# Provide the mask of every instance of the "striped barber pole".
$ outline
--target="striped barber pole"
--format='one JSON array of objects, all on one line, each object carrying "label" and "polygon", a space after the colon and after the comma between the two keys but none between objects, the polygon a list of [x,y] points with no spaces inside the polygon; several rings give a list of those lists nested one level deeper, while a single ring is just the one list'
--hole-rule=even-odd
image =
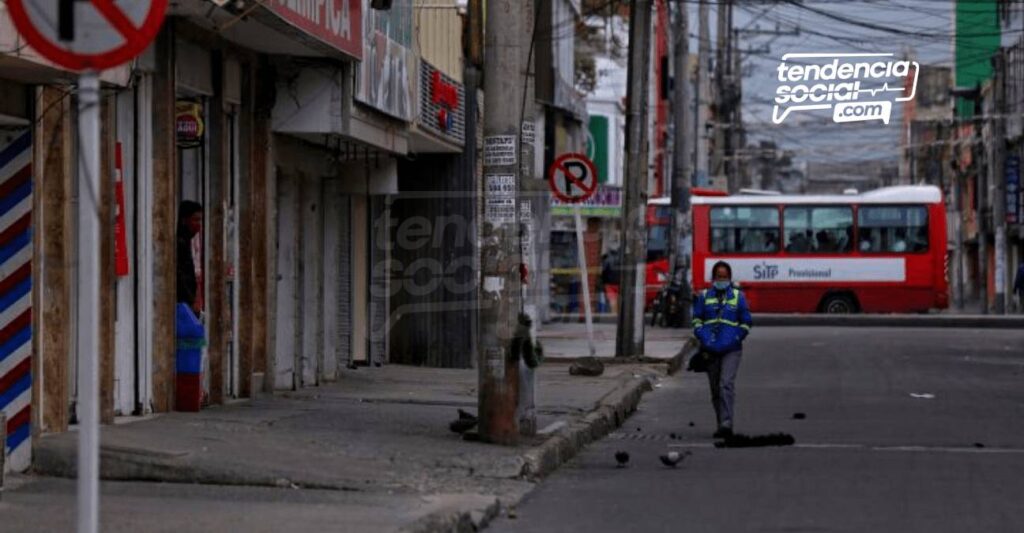
[{"label": "striped barber pole", "polygon": [[4,463],[6,470],[21,471],[27,469],[30,462],[31,439],[30,406],[32,377],[31,372],[31,271],[32,247],[31,228],[32,206],[32,148],[30,132],[26,132],[6,146],[0,146],[0,410],[6,417],[6,441],[3,449],[8,458]]}]

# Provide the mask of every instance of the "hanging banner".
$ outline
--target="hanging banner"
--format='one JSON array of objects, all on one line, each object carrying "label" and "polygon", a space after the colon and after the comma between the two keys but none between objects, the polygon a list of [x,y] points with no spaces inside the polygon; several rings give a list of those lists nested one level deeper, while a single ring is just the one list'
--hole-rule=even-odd
[{"label": "hanging banner", "polygon": [[116,276],[121,277],[129,275],[129,264],[126,237],[125,206],[124,194],[122,152],[122,146],[119,141],[116,145],[115,160],[115,167],[116,177],[115,186],[116,208],[115,233],[115,260]]}]

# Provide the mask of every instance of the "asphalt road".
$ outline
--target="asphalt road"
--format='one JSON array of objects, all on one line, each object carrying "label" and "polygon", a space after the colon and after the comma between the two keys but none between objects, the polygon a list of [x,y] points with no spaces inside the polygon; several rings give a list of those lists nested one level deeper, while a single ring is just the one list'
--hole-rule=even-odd
[{"label": "asphalt road", "polygon": [[[749,434],[788,432],[796,438],[795,447],[720,449],[712,447],[713,418],[704,375],[687,374],[668,380],[646,397],[639,410],[620,430],[592,446],[547,480],[514,511],[515,518],[501,518],[492,525],[494,531],[563,532],[569,531],[804,532],[1024,532],[1024,513],[1020,513],[1024,482],[1024,331],[948,329],[792,328],[757,328],[748,340],[738,379],[736,431]],[[679,468],[662,467],[657,456],[671,449],[693,452]],[[617,468],[613,456],[620,449],[632,455],[627,468]],[[795,412],[806,413],[806,420],[793,419]]]}]

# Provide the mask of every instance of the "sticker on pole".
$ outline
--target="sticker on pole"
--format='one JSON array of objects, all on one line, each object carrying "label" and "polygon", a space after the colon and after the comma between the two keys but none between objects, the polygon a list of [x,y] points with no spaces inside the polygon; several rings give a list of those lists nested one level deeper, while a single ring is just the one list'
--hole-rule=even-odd
[{"label": "sticker on pole", "polygon": [[118,66],[131,60],[143,51],[157,35],[164,20],[169,0],[7,0],[6,4],[16,28],[32,48],[45,58],[62,67],[76,71],[101,70]]},{"label": "sticker on pole", "polygon": [[565,203],[582,203],[595,194],[597,187],[597,171],[593,162],[583,154],[577,153],[568,153],[558,157],[551,166],[548,173],[549,186],[556,197]]}]

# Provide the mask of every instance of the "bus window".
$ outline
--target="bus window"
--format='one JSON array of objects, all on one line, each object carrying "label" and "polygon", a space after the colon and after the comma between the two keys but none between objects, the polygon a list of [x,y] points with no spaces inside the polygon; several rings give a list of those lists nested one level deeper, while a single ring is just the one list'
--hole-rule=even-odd
[{"label": "bus window", "polygon": [[793,253],[845,253],[851,251],[853,246],[853,213],[850,207],[787,207],[784,211],[785,239],[785,251]]},{"label": "bus window", "polygon": [[927,209],[922,206],[896,206],[872,207],[864,206],[858,210],[858,222],[860,241],[859,246],[860,252],[877,253],[881,252],[902,253],[917,253],[927,251],[929,246]]},{"label": "bus window", "polygon": [[777,252],[779,248],[779,215],[777,207],[730,207],[715,207],[710,210],[710,243],[712,253],[765,253]]}]

